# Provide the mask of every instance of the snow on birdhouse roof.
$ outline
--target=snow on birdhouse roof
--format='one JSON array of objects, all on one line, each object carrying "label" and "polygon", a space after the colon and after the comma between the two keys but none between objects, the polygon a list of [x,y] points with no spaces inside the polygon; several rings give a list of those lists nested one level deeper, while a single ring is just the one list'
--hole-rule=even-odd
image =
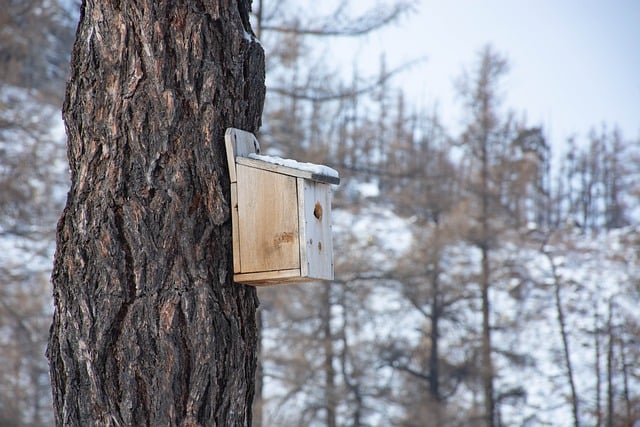
[{"label": "snow on birdhouse roof", "polygon": [[254,153],[248,153],[247,158],[275,165],[309,174],[310,178],[319,181],[335,184],[339,184],[340,180],[338,171],[325,165],[320,165],[312,163],[300,162],[291,159],[287,159],[276,156],[262,155]]}]

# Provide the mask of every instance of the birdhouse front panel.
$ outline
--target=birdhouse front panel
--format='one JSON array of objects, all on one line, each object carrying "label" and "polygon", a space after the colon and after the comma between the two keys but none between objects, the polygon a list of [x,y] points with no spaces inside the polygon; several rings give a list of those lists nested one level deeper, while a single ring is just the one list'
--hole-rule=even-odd
[{"label": "birdhouse front panel", "polygon": [[243,213],[239,217],[240,273],[251,273],[295,269],[300,269],[299,236],[299,219],[296,212],[297,200],[297,185],[296,178],[259,169],[238,165],[237,169],[238,183],[238,211]]}]

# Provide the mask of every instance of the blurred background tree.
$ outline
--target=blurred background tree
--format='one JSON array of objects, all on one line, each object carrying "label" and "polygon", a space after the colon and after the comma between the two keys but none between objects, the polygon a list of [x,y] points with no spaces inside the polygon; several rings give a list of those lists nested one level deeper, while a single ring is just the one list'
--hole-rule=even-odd
[{"label": "blurred background tree", "polygon": [[55,226],[63,201],[68,180],[64,143],[61,137],[60,108],[76,17],[69,14],[56,0],[0,1],[0,122],[0,424],[15,426],[49,426],[53,424],[51,392],[47,364],[43,359],[52,309],[49,283]]}]

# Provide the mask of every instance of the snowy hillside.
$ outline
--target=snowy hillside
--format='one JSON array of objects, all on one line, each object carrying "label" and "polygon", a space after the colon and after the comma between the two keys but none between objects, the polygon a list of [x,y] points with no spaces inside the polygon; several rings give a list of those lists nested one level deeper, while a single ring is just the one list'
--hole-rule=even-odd
[{"label": "snowy hillside", "polygon": [[[492,255],[491,318],[498,411],[502,426],[573,426],[571,391],[558,310],[561,309],[581,425],[599,425],[605,417],[606,400],[609,392],[619,412],[637,413],[640,403],[640,377],[637,332],[640,325],[640,261],[640,229],[631,227],[588,236],[573,228],[546,233],[532,228],[522,233],[504,232]],[[335,340],[334,370],[346,370],[334,386],[350,396],[346,377],[370,391],[362,396],[363,418],[370,425],[398,425],[406,408],[400,403],[403,393],[426,381],[425,358],[429,348],[429,304],[419,307],[409,301],[404,259],[419,263],[421,248],[430,244],[428,234],[416,227],[413,220],[396,216],[390,206],[369,201],[356,211],[339,210],[334,213],[335,256],[338,273],[329,298],[332,333],[347,337]],[[319,325],[302,321],[294,333],[285,318],[291,309],[272,305],[272,299],[285,298],[284,293],[293,294],[298,304],[307,294],[320,305],[321,284],[288,290],[270,289],[262,293],[267,322],[263,344],[266,375],[263,393],[267,402],[265,419],[274,425],[294,425],[304,407],[314,404],[314,386],[325,387],[323,380],[312,375],[301,385],[294,379],[282,380],[299,363],[287,358],[289,367],[281,365],[282,345],[300,334],[305,336],[308,363],[322,371],[322,341],[313,341]],[[460,240],[445,248],[440,283],[442,295],[467,292],[452,305],[455,315],[441,318],[440,347],[442,368],[463,365],[474,359],[480,332],[480,303],[475,279],[479,272],[480,255],[474,246]],[[468,371],[452,389],[446,405],[448,412],[468,411],[482,401],[476,375]],[[348,425],[353,409],[349,397],[342,397],[341,424]],[[313,318],[312,300],[302,310]],[[422,405],[428,410],[428,399],[422,398]],[[284,346],[291,356],[295,347]],[[449,415],[447,425],[457,416]],[[433,289],[423,291],[431,296]]]},{"label": "snowy hillside", "polygon": [[44,425],[52,423],[51,396],[47,362],[44,357],[45,347],[52,310],[51,291],[49,281],[55,245],[55,226],[63,205],[68,185],[68,168],[65,156],[65,138],[58,106],[43,103],[37,91],[9,86],[0,87],[0,106],[8,107],[0,111],[0,172],[0,355],[0,419],[11,425],[17,420],[34,425]]}]

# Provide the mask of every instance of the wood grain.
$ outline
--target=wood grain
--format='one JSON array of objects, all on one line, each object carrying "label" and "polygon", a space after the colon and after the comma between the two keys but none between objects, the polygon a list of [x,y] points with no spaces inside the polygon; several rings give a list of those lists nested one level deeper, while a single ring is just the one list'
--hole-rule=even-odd
[{"label": "wood grain", "polygon": [[299,232],[297,210],[297,199],[296,178],[237,164],[238,183],[237,181],[238,194],[240,263],[240,273],[295,269],[300,269]]}]

